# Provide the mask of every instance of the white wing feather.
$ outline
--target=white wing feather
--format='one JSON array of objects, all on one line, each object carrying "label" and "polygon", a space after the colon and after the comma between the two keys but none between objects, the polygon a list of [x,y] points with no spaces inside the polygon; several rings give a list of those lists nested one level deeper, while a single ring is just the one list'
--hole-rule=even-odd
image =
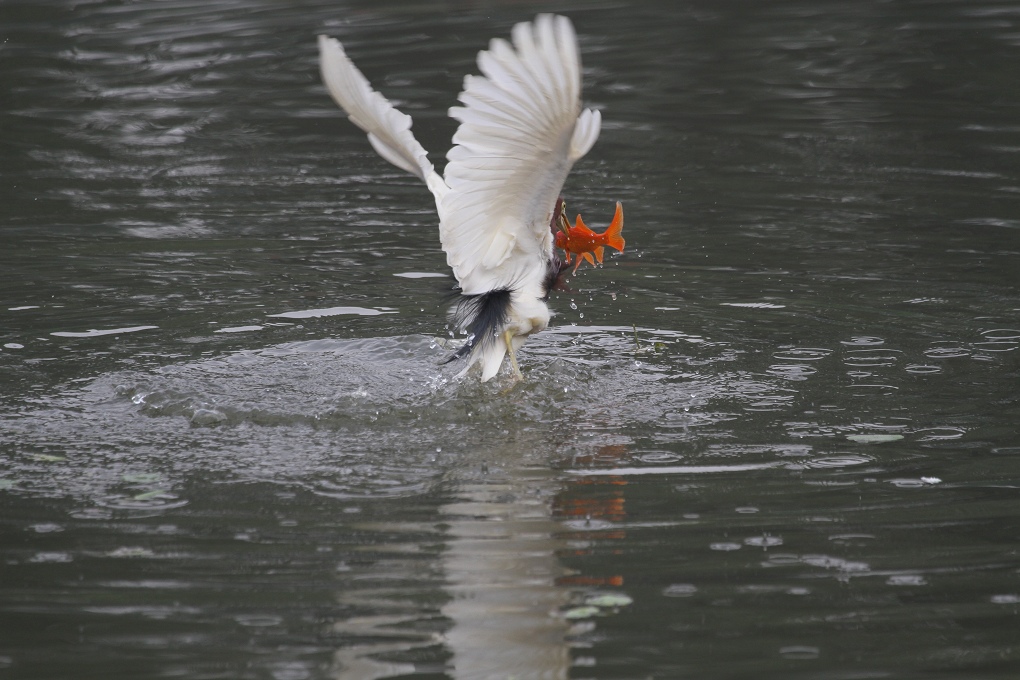
[{"label": "white wing feather", "polygon": [[427,158],[427,153],[410,131],[413,119],[397,110],[380,94],[373,90],[365,77],[350,60],[337,40],[320,35],[318,39],[321,75],[326,86],[336,103],[346,112],[353,123],[366,132],[373,148],[385,159],[396,166],[421,178],[438,198],[447,189]]},{"label": "white wing feather", "polygon": [[600,114],[580,108],[581,77],[579,52],[573,26],[565,16],[539,15],[533,23],[518,23],[512,30],[513,45],[497,38],[477,57],[482,76],[467,76],[459,99],[463,106],[450,108],[450,115],[460,122],[445,172],[445,181],[450,190],[437,203],[440,215],[440,235],[447,258],[465,294],[476,294],[503,287],[514,287],[543,278],[553,248],[549,224],[554,206],[571,166],[590,149],[600,133]]}]

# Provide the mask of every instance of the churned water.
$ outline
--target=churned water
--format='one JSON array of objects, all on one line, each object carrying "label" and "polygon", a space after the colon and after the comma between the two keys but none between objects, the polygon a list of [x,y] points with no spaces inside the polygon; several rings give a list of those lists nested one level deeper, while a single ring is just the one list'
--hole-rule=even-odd
[{"label": "churned water", "polygon": [[[1020,10],[1008,3],[980,2],[486,2],[52,1],[0,5],[1,145],[0,155],[0,678],[813,678],[1012,678],[1020,671]],[[334,106],[317,78],[316,33],[338,36],[373,83],[415,119],[415,133],[440,167],[455,126],[445,114],[486,41],[542,10],[570,14],[581,38],[587,103],[603,110],[603,136],[564,188],[569,208],[601,230],[618,199],[625,205],[627,250],[596,271],[586,267],[550,302],[558,316],[521,351],[524,382],[457,380],[444,312],[451,285],[428,191],[381,160]]]}]

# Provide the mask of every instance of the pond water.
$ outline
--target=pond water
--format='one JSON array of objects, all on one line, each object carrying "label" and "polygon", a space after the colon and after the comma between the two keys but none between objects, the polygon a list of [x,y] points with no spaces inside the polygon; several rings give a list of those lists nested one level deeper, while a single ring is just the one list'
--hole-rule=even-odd
[{"label": "pond water", "polygon": [[[0,157],[0,677],[23,678],[806,678],[1017,678],[1020,671],[1020,11],[1014,3],[964,0],[920,2],[484,2],[11,0],[0,5],[1,145]],[[316,33],[338,36],[375,85],[415,118],[415,133],[440,167],[455,126],[445,114],[487,40],[550,8],[572,16],[581,38],[586,102],[603,110],[603,135],[564,188],[570,207],[601,229],[619,199],[627,211],[627,251],[597,270],[584,267],[550,303],[558,315],[521,353],[524,382],[456,380],[457,366],[444,365],[449,278],[428,190],[381,160],[335,107],[317,78]]]}]

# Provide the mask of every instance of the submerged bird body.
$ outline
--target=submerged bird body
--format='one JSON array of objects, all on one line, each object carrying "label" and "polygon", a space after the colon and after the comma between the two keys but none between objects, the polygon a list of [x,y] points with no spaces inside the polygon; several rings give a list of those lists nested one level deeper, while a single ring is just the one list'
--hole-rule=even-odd
[{"label": "submerged bird body", "polygon": [[560,269],[550,225],[556,201],[571,166],[589,150],[599,135],[601,119],[598,111],[582,110],[580,58],[574,31],[568,18],[541,14],[534,22],[517,24],[512,30],[512,44],[497,38],[477,57],[482,76],[466,75],[459,105],[448,112],[459,123],[443,177],[436,173],[425,151],[410,132],[411,120],[373,89],[336,40],[319,35],[322,78],[333,98],[356,125],[368,133],[369,142],[384,159],[422,179],[433,194],[439,217],[440,242],[459,285],[459,299],[451,310],[451,321],[468,339],[452,358],[468,358],[468,368],[480,363],[482,382],[495,376],[508,352],[516,376],[520,375],[514,354],[528,336],[547,328],[551,313],[545,301]]}]

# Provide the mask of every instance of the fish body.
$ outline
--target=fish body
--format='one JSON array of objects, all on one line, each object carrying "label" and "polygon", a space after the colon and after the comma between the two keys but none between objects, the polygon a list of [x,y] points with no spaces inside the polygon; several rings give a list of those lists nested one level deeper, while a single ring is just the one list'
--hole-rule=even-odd
[{"label": "fish body", "polygon": [[605,247],[610,247],[620,252],[624,251],[625,241],[621,235],[624,222],[622,204],[617,202],[614,216],[608,228],[603,233],[597,233],[586,226],[579,214],[574,225],[570,225],[565,213],[565,207],[562,203],[558,219],[559,229],[555,231],[555,245],[564,250],[566,263],[570,264],[573,255],[577,257],[573,272],[575,273],[583,260],[587,260],[592,266],[603,261]]}]

